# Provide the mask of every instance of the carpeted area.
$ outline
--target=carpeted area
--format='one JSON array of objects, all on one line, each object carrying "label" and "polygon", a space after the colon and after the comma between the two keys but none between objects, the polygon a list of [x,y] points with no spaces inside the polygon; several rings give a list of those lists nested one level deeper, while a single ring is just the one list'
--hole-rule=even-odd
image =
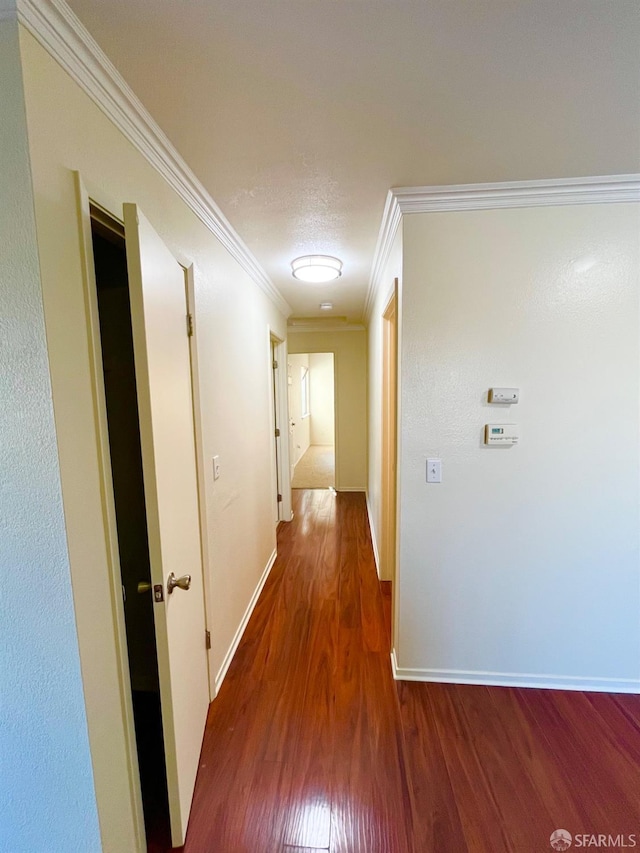
[{"label": "carpeted area", "polygon": [[325,489],[335,485],[335,454],[333,445],[311,445],[296,465],[292,482],[292,488],[301,489]]}]

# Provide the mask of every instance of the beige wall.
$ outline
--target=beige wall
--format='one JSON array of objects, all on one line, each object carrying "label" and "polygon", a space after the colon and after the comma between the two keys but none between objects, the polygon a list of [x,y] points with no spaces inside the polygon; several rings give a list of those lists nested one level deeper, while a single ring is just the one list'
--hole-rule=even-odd
[{"label": "beige wall", "polygon": [[311,419],[309,415],[303,418],[302,405],[301,380],[303,368],[309,369],[309,354],[288,354],[288,374],[292,380],[289,386],[289,412],[292,431],[292,450],[293,454],[292,465],[296,465],[309,447],[310,441],[310,427]]},{"label": "beige wall", "polygon": [[[402,315],[401,463],[398,663],[401,677],[640,690],[639,555],[639,334],[638,324],[640,204],[603,204],[545,208],[418,214],[404,216]],[[484,423],[514,422],[520,424],[521,445],[509,448],[486,448],[481,441]],[[507,408],[487,404],[487,390],[493,386],[519,386],[522,402]],[[442,485],[425,484],[426,457],[442,458]]]},{"label": "beige wall", "polygon": [[311,421],[310,440],[313,445],[334,445],[335,435],[333,353],[314,353],[309,356],[310,375]]},{"label": "beige wall", "polygon": [[[379,544],[381,547],[382,501],[382,409],[383,321],[382,316],[394,292],[394,280],[398,278],[400,309],[397,313],[399,335],[401,324],[402,231],[400,226],[394,240],[388,259],[380,276],[378,285],[369,314],[368,333],[368,425],[369,447],[367,499],[376,561],[380,573]],[[381,574],[383,580],[391,579]]]},{"label": "beige wall", "polygon": [[0,561],[3,581],[0,608],[2,642],[0,726],[2,733],[0,803],[0,849],[14,853],[69,850],[98,851],[101,845],[77,641],[49,370],[30,167],[17,20],[5,18],[6,3],[0,3],[0,314]]},{"label": "beige wall", "polygon": [[[37,230],[64,502],[85,692],[92,731],[100,735],[92,744],[93,758],[110,777],[110,797],[101,799],[101,819],[113,832],[105,850],[120,853],[134,849],[132,808],[123,779],[127,763],[109,587],[89,365],[78,224],[72,170],[79,170],[91,197],[116,215],[122,215],[122,202],[137,202],[179,262],[194,267],[202,429],[206,479],[205,495],[209,562],[205,567],[208,624],[212,635],[210,669],[214,678],[219,672],[257,584],[275,548],[271,462],[273,425],[270,416],[271,375],[269,329],[284,340],[286,333],[285,319],[169,185],[33,39],[23,30],[21,38]],[[211,457],[219,454],[223,473],[215,485],[211,475]]]},{"label": "beige wall", "polygon": [[330,352],[334,353],[334,368],[336,375],[336,489],[366,491],[367,471],[367,355],[366,333],[363,329],[354,331],[289,332],[288,341],[289,353],[307,353]]}]

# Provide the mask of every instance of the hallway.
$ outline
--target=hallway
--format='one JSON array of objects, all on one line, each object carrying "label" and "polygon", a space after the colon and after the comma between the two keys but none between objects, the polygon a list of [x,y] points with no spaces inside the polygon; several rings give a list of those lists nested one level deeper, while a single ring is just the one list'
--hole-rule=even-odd
[{"label": "hallway", "polygon": [[279,528],[279,555],[219,695],[211,707],[185,851],[191,853],[273,853],[301,848],[322,849],[337,853],[403,852],[408,849],[404,816],[409,811],[409,797],[402,765],[399,712],[389,662],[389,641],[374,564],[363,494],[297,490],[294,494],[294,521]]},{"label": "hallway", "polygon": [[465,853],[525,853],[548,850],[551,831],[563,827],[574,833],[638,834],[640,826],[640,697],[634,696],[444,684],[393,683],[389,659],[389,635],[373,559],[364,494],[323,491],[294,492],[295,521],[280,527],[278,557],[219,694],[210,709],[185,853]]}]

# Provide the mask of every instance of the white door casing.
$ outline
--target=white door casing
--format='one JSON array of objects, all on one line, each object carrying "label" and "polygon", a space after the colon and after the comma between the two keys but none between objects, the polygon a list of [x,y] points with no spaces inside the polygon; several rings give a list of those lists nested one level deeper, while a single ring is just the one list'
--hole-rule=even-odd
[{"label": "white door casing", "polygon": [[[184,844],[209,702],[204,602],[189,347],[187,334],[184,272],[135,204],[124,204],[124,213],[131,310],[152,584],[163,591],[163,600],[154,602],[154,612],[172,841],[174,847]],[[178,577],[191,575],[189,590],[176,589],[170,595],[166,583],[171,571]]]}]

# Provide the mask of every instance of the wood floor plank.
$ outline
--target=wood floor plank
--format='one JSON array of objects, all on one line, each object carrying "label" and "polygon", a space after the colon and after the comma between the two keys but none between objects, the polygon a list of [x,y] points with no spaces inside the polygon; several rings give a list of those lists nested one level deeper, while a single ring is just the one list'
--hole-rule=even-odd
[{"label": "wood floor plank", "polygon": [[[374,564],[367,559],[354,559],[353,549],[372,548],[359,531],[359,516],[366,508],[357,501],[360,496],[351,496],[351,506],[346,507],[341,526],[338,667],[336,682],[336,757],[332,820],[332,853],[365,853],[376,850],[403,853],[411,848],[407,831],[410,827],[411,816],[399,742],[399,710],[391,677],[388,646],[384,639],[384,614]],[[372,605],[363,605],[363,595],[376,598]],[[379,624],[371,626],[376,618]]]},{"label": "wood floor plank", "polygon": [[333,685],[336,662],[336,601],[321,599],[310,611],[309,647],[308,660],[301,711],[301,725],[297,727],[289,742],[289,753],[283,764],[283,773],[288,783],[281,794],[281,806],[286,812],[282,837],[285,844],[306,847],[329,847],[330,843],[334,740],[334,696]]},{"label": "wood floor plank", "polygon": [[[463,707],[464,695],[457,692],[458,685],[446,685],[432,684],[424,695],[436,727],[460,817],[467,848],[475,853],[510,853],[510,840],[500,821],[500,811],[494,793],[487,781]],[[488,827],[492,828],[491,834],[486,831]]]},{"label": "wood floor plank", "polygon": [[425,685],[409,682],[398,682],[398,692],[402,714],[407,774],[412,816],[412,837],[415,851],[455,850],[464,853],[468,850],[459,813],[430,704],[425,699]]},{"label": "wood floor plank", "polygon": [[582,813],[581,831],[587,833],[637,833],[640,822],[640,768],[630,766],[610,738],[597,725],[597,717],[592,711],[592,706],[587,694],[574,691],[525,691],[524,697],[565,775],[566,783],[572,790]]},{"label": "wood floor plank", "polygon": [[[581,815],[578,805],[555,758],[550,751],[546,739],[533,718],[527,716],[523,703],[527,690],[506,688],[494,688],[488,690],[492,706],[490,710],[496,717],[496,722],[503,730],[506,740],[502,748],[505,754],[505,762],[513,764],[517,762],[520,773],[528,777],[538,796],[544,804],[548,817],[549,825],[555,828],[580,825]],[[529,803],[525,800],[524,804],[528,809]],[[507,769],[510,774],[514,771]]]}]

